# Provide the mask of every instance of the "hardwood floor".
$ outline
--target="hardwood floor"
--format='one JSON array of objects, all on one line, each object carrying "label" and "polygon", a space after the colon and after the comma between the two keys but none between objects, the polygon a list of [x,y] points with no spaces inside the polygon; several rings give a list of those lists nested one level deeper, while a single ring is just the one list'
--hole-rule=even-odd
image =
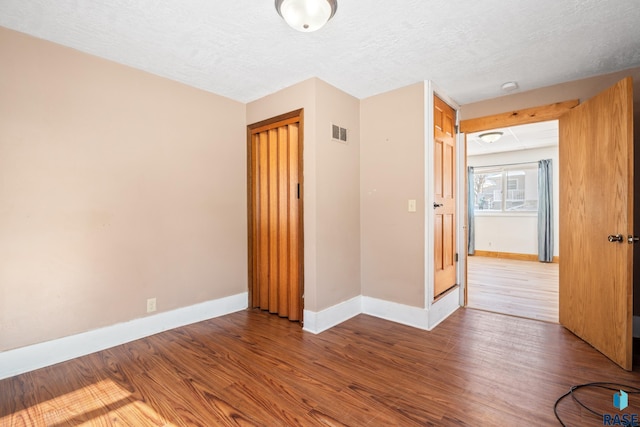
[{"label": "hardwood floor", "polygon": [[468,307],[500,313],[558,323],[559,313],[558,297],[559,267],[557,263],[542,263],[535,261],[526,261],[476,256],[468,256]]},{"label": "hardwood floor", "polygon": [[[0,381],[0,426],[12,426],[320,426],[531,425],[546,426],[557,425],[553,412],[554,401],[574,384],[596,381],[614,381],[640,386],[640,372],[625,372],[559,325],[461,308],[430,333],[362,314],[317,336],[303,331],[298,324],[253,309],[169,331],[74,360]],[[570,401],[564,401],[558,410],[567,425],[603,425],[601,421]],[[612,392],[589,397],[591,404],[612,413]],[[627,412],[639,412],[638,403],[632,395]]]}]

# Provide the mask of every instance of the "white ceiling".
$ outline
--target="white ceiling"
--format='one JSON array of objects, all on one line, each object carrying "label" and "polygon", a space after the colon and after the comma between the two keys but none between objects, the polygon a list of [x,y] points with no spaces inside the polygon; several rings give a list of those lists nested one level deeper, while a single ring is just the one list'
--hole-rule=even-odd
[{"label": "white ceiling", "polygon": [[[466,135],[467,141],[467,156],[490,154],[509,151],[533,149],[538,148],[558,145],[559,135],[559,125],[557,119],[552,121],[542,122],[505,128],[500,128],[474,133],[470,133]],[[491,143],[487,143],[481,140],[479,136],[483,133],[497,131],[503,132],[503,136],[498,141]]]},{"label": "white ceiling", "polygon": [[0,0],[0,25],[175,80],[243,102],[251,101],[308,78],[316,76],[359,99],[424,80],[431,80],[460,105],[503,95],[499,86],[504,82],[516,80],[523,91],[640,65],[640,2],[636,0],[400,0],[340,0],[336,15],[320,32],[300,33],[288,27],[276,12],[273,0]]}]

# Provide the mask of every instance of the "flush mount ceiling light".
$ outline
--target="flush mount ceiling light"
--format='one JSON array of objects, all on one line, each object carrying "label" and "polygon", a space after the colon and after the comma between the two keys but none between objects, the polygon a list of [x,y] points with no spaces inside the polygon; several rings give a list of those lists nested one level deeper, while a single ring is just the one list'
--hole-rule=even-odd
[{"label": "flush mount ceiling light", "polygon": [[501,138],[503,134],[503,132],[497,131],[495,132],[491,132],[480,134],[479,137],[481,140],[487,143],[491,143],[495,142]]},{"label": "flush mount ceiling light", "polygon": [[506,82],[501,85],[501,89],[507,92],[510,92],[515,90],[518,89],[518,85],[517,82],[513,81],[509,81],[511,82]]},{"label": "flush mount ceiling light", "polygon": [[310,32],[315,31],[323,27],[333,16],[337,9],[337,0],[275,0],[275,5],[276,9],[289,26],[301,32]]}]

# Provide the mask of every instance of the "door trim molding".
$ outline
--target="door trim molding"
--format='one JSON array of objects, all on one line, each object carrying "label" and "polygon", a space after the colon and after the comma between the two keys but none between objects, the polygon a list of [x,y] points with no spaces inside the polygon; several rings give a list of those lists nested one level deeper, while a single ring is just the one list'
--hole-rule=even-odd
[{"label": "door trim molding", "polygon": [[[536,123],[553,120],[557,120],[568,111],[580,104],[579,98],[550,104],[533,107],[469,119],[461,120],[459,126],[460,134],[464,140],[464,157],[466,162],[467,154],[466,134],[471,133],[505,127]],[[468,272],[466,268],[468,255],[465,242],[464,250],[459,252],[464,263],[464,280],[465,286],[462,306],[467,306],[467,298],[468,296],[466,287]],[[465,181],[465,189],[464,198],[461,202],[465,215],[465,219],[464,223],[466,224],[467,201],[467,194],[469,190],[466,186],[466,166],[465,169],[460,171],[459,179]],[[464,231],[466,240],[466,234],[468,230],[468,226],[466,226]]]},{"label": "door trim molding", "polygon": [[556,120],[565,113],[579,104],[579,99],[567,101],[513,111],[487,116],[460,121],[460,132],[465,133],[470,133],[498,128],[535,123],[545,121]]},{"label": "door trim molding", "polygon": [[[434,233],[435,225],[435,215],[433,209],[425,209],[424,226],[424,308],[417,312],[413,311],[416,320],[425,314],[420,311],[426,311],[426,328],[430,330],[446,318],[462,305],[463,296],[463,290],[466,286],[466,277],[462,277],[460,267],[464,263],[458,262],[456,270],[458,286],[440,298],[434,300],[435,268],[435,259],[434,255],[435,243]],[[425,143],[424,162],[424,194],[425,206],[432,206],[434,201],[434,184],[433,180],[434,162],[434,146],[435,142],[434,127],[434,97],[436,96],[453,108],[456,114],[456,124],[459,124],[460,106],[435,84],[427,79],[424,86],[424,139]],[[456,190],[459,195],[460,173],[459,154],[455,158],[457,170],[457,181]],[[456,226],[456,232],[459,237],[464,232],[464,224],[458,219]],[[457,154],[461,152],[460,139],[456,137],[455,141]],[[393,317],[402,323],[403,314],[397,312]],[[458,254],[462,249],[458,236],[456,243]],[[456,212],[459,216],[460,201],[458,197]],[[384,309],[394,313],[390,305]],[[417,321],[424,325],[424,319]]]},{"label": "door trim molding", "polygon": [[[424,162],[424,194],[425,206],[433,206],[434,200],[434,185],[433,181],[435,136],[434,131],[434,97],[437,96],[455,111],[457,121],[459,116],[460,106],[431,81],[427,79],[424,86],[424,139],[425,143]],[[434,290],[435,280],[434,272],[435,268],[434,250],[435,246],[434,230],[435,224],[435,215],[433,209],[425,209],[424,218],[424,257],[424,284],[425,288],[424,299],[424,305],[429,311],[433,305],[442,305],[440,300],[435,300]],[[462,225],[458,219],[456,226],[457,236],[463,230]],[[461,281],[459,269],[456,273],[458,285],[464,286]],[[458,154],[460,149],[457,138],[454,138]],[[458,158],[456,157],[456,166],[459,170]],[[455,177],[459,182],[459,176]],[[456,191],[460,188],[456,185]],[[457,252],[461,249],[457,246]],[[458,246],[458,241],[454,242]]]}]

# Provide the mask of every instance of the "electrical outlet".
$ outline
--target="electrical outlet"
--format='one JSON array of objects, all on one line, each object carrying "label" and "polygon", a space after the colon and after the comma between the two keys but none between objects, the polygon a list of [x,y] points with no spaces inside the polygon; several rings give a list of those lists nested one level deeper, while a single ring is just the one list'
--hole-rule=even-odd
[{"label": "electrical outlet", "polygon": [[147,299],[147,313],[150,313],[156,311],[156,298],[151,298]]}]

